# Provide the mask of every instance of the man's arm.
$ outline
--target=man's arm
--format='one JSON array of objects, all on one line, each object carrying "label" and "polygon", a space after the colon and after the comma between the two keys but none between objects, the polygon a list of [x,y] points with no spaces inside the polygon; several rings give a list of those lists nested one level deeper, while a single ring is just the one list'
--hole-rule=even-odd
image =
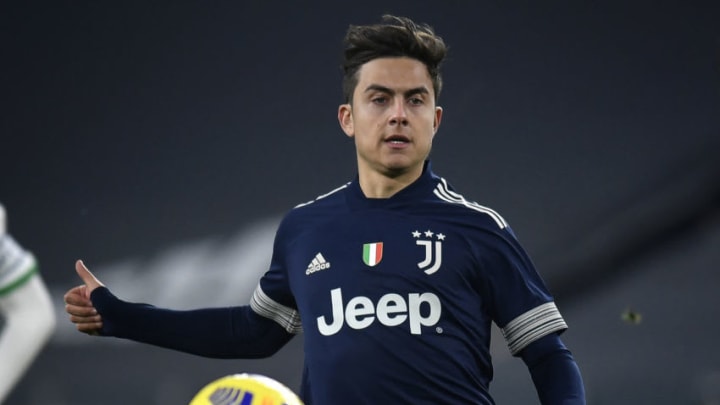
[{"label": "man's arm", "polygon": [[39,274],[35,271],[28,280],[12,289],[4,291],[0,298],[0,314],[4,319],[4,325],[0,330],[0,402],[1,404],[50,338],[56,324],[55,314],[49,293]]},{"label": "man's arm", "polygon": [[56,324],[55,314],[49,292],[38,271],[37,263],[34,256],[19,245],[6,231],[6,215],[4,206],[0,203],[0,318],[4,319],[4,324],[0,325],[0,403],[2,403],[50,338]]},{"label": "man's arm", "polygon": [[206,357],[221,358],[262,358],[272,355],[289,341],[294,335],[288,332],[277,323],[256,313],[248,306],[197,309],[180,311],[160,308],[145,304],[129,303],[116,298],[105,286],[94,290],[91,295],[91,301],[103,319],[100,334],[128,339]]},{"label": "man's arm", "polygon": [[70,289],[65,295],[66,311],[79,331],[93,335],[114,336],[207,357],[224,358],[257,358],[266,357],[276,352],[294,336],[277,323],[256,313],[248,306],[197,309],[180,311],[155,307],[151,305],[126,302],[115,297],[85,266],[80,260],[76,262],[76,271],[85,284]]},{"label": "man's arm", "polygon": [[520,355],[528,368],[542,404],[547,405],[582,405],[586,404],[584,387],[580,371],[570,351],[565,346],[557,333],[551,333],[531,343],[523,349]]}]

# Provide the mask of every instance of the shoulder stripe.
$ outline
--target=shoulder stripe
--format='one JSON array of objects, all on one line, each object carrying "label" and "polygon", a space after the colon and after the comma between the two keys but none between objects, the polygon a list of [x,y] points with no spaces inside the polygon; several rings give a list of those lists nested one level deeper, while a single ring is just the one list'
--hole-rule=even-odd
[{"label": "shoulder stripe", "polygon": [[527,345],[540,338],[554,332],[558,332],[567,329],[568,327],[558,310],[554,302],[547,302],[519,316],[508,323],[502,330],[512,355],[516,355],[522,351]]},{"label": "shoulder stripe", "polygon": [[447,202],[463,205],[474,210],[488,215],[494,220],[501,229],[508,227],[507,222],[502,217],[502,216],[495,211],[487,207],[485,207],[475,202],[468,201],[461,195],[449,189],[449,187],[445,179],[441,177],[440,181],[434,191],[434,194],[439,198]]},{"label": "shoulder stripe", "polygon": [[347,187],[351,183],[349,182],[337,188],[332,190],[329,192],[319,196],[312,200],[297,205],[293,208],[297,208],[308,205],[318,200],[322,199],[339,191]]},{"label": "shoulder stripe", "polygon": [[294,309],[281,304],[275,301],[265,294],[259,284],[254,292],[250,302],[250,306],[253,311],[259,315],[274,321],[284,328],[288,333],[297,334],[302,332],[302,327],[299,312]]}]

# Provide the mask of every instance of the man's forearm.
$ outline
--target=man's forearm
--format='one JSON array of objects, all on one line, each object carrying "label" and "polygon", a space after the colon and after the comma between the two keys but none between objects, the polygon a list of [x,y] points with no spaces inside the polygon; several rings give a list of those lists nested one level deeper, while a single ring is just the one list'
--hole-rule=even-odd
[{"label": "man's forearm", "polygon": [[586,405],[584,385],[580,371],[571,353],[564,345],[557,335],[553,334],[542,338],[528,346],[522,353],[522,357],[528,367],[542,405]]}]

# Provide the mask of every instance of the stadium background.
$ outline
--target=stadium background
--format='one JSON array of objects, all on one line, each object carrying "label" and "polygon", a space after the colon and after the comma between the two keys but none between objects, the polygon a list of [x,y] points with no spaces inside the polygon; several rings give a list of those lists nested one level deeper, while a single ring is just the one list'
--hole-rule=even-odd
[{"label": "stadium background", "polygon": [[[38,255],[43,275],[52,289],[60,318],[56,333],[7,404],[182,404],[207,382],[233,372],[260,372],[297,388],[301,363],[301,337],[269,360],[239,361],[205,359],[119,340],[92,338],[74,332],[62,312],[62,293],[76,283],[73,261],[81,257],[120,297],[178,308],[245,303],[267,263],[274,226],[286,209],[342,184],[354,175],[354,148],[336,124],[336,107],[341,102],[339,66],[342,36],[348,24],[374,22],[387,11],[431,23],[451,47],[441,103],[446,112],[432,155],[435,169],[468,197],[498,210],[508,219],[546,279],[571,328],[565,337],[583,371],[590,404],[717,404],[720,399],[720,322],[720,161],[719,79],[720,29],[717,3],[652,1],[570,2],[397,1],[389,2],[5,2],[0,8],[2,41],[0,179],[0,200],[7,206],[11,234]],[[500,404],[533,403],[533,387],[522,363],[510,357],[502,341],[496,339],[494,395]],[[622,320],[627,310],[642,315],[641,323]]]}]

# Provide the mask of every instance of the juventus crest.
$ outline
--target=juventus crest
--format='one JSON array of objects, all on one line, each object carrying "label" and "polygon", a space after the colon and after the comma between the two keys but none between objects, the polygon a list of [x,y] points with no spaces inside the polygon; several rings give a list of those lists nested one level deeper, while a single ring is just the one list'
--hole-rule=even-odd
[{"label": "juventus crest", "polygon": [[435,273],[440,267],[442,263],[442,244],[445,238],[445,235],[441,233],[436,234],[430,230],[423,232],[416,231],[412,233],[413,238],[415,238],[418,246],[424,247],[424,259],[416,264],[419,268],[429,275]]}]

